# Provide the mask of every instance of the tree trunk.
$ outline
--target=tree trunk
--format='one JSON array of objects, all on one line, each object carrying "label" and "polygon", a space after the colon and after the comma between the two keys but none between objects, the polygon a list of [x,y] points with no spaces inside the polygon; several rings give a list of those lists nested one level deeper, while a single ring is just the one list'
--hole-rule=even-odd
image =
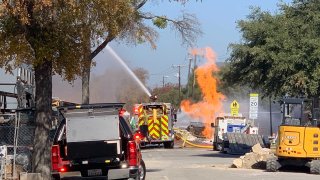
[{"label": "tree trunk", "polygon": [[[315,95],[314,97],[313,95],[313,119],[317,119],[319,121],[320,119],[320,114],[319,99],[319,95]],[[315,122],[314,121],[315,125],[318,125],[316,124],[320,122]]]},{"label": "tree trunk", "polygon": [[85,68],[83,71],[82,76],[82,104],[89,104],[89,100],[90,94],[89,89],[90,91],[89,84],[90,86],[89,80],[90,82],[90,66],[89,68]]},{"label": "tree trunk", "polygon": [[50,148],[51,143],[49,140],[49,133],[51,125],[52,113],[51,103],[52,101],[52,63],[47,61],[42,64],[35,67],[35,79],[36,91],[35,95],[36,105],[36,125],[34,143],[34,149],[32,159],[32,166],[33,172],[41,173],[43,179],[50,179],[51,164]]},{"label": "tree trunk", "polygon": [[[103,43],[98,46],[93,52],[91,52],[91,48],[90,41],[89,42],[87,45],[86,50],[88,54],[85,55],[86,60],[88,60],[89,66],[84,68],[82,75],[82,104],[89,104],[90,100],[90,90],[89,92],[90,86],[90,75],[92,62],[93,58],[97,56],[107,45],[107,44],[115,38],[116,37],[111,34],[109,34]],[[91,36],[87,36],[88,38]]]},{"label": "tree trunk", "polygon": [[82,72],[82,104],[89,104],[90,100],[90,74],[91,70],[92,60],[90,57],[91,53],[90,34],[85,34],[87,35],[86,38],[89,39],[87,43],[84,44],[85,47],[83,48],[85,49],[84,56],[86,62],[85,63],[84,68]]}]

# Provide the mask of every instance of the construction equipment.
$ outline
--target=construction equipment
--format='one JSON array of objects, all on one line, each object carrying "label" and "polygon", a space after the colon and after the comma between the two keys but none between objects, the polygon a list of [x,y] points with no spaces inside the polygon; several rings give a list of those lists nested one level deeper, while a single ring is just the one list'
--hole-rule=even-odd
[{"label": "construction equipment", "polygon": [[305,166],[310,167],[310,172],[314,174],[320,174],[320,145],[319,147],[320,140],[319,113],[319,109],[314,108],[314,104],[313,100],[300,98],[283,98],[281,101],[283,114],[282,119],[282,123],[279,127],[278,134],[275,157],[268,159],[266,165],[266,170],[272,172],[276,171],[281,167],[289,165],[298,166]]},{"label": "construction equipment", "polygon": [[211,123],[211,127],[215,128],[214,129],[213,134],[213,150],[224,152],[231,154],[244,154],[250,151],[252,146],[258,143],[264,147],[264,144],[262,136],[258,135],[258,127],[254,126],[253,121],[247,120],[245,117],[241,116],[222,115],[215,119],[215,123]]},{"label": "construction equipment", "polygon": [[141,145],[154,144],[164,144],[164,148],[173,148],[174,144],[174,131],[173,129],[174,121],[176,121],[176,117],[174,109],[170,103],[154,102],[149,103],[135,104],[134,112],[136,119],[137,126],[144,136],[144,137],[141,141]]}]

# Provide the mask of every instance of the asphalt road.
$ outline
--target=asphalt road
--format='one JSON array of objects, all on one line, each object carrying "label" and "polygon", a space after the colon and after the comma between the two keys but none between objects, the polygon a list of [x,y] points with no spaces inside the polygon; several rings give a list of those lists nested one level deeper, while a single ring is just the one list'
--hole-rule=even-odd
[{"label": "asphalt road", "polygon": [[149,180],[208,180],[223,179],[230,180],[234,179],[241,180],[284,180],[288,179],[293,180],[299,180],[306,179],[311,180],[320,179],[320,175],[309,174],[307,169],[292,169],[288,168],[283,170],[280,172],[267,172],[263,170],[254,170],[230,168],[233,159],[239,157],[223,154],[206,149],[190,148],[186,148],[182,149],[177,147],[173,149],[151,148],[143,149],[143,158],[146,164],[147,170],[146,179]]}]

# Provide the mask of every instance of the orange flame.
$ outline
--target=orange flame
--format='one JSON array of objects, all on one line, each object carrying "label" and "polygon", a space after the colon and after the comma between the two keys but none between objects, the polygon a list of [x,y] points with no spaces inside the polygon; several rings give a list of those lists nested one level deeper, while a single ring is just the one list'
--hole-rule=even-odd
[{"label": "orange flame", "polygon": [[208,60],[204,65],[200,66],[195,70],[196,78],[202,93],[203,100],[200,102],[192,104],[189,100],[183,100],[181,103],[181,109],[193,118],[198,118],[202,120],[205,124],[205,128],[203,132],[203,135],[208,138],[212,137],[213,130],[210,125],[215,119],[217,114],[221,113],[222,109],[222,100],[226,97],[217,91],[217,87],[218,81],[214,74],[219,71],[219,69],[216,64],[216,54],[212,49],[207,47],[207,48],[199,50],[200,49],[195,49],[191,50],[191,54],[204,56]]}]

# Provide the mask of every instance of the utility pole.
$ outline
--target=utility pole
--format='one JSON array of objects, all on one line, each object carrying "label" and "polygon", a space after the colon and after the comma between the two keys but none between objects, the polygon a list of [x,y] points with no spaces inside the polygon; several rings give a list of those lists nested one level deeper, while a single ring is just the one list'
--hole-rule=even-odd
[{"label": "utility pole", "polygon": [[163,74],[163,79],[162,84],[163,82],[163,87],[165,87],[165,78],[168,78],[170,76],[164,76]]},{"label": "utility pole", "polygon": [[196,63],[196,59],[197,55],[194,55],[194,60],[193,75],[193,82],[192,86],[191,97],[193,98],[195,84],[196,74],[195,73]]},{"label": "utility pole", "polygon": [[272,100],[270,95],[269,99],[269,103],[270,113],[270,136],[273,136],[273,130],[272,125],[273,127],[272,120]]},{"label": "utility pole", "polygon": [[188,72],[187,87],[187,97],[189,97],[190,89],[189,81],[190,79],[191,63],[192,59],[193,58],[189,57],[189,61]]},{"label": "utility pole", "polygon": [[179,93],[179,102],[181,99],[181,67],[184,67],[186,65],[172,65],[172,67],[176,68],[174,67],[178,67],[178,79]]}]

